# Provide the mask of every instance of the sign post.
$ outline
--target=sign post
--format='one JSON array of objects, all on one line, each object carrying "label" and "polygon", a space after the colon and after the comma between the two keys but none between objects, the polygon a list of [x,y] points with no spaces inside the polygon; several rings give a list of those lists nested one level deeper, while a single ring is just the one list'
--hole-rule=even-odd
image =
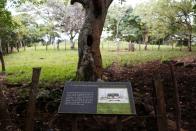
[{"label": "sign post", "polygon": [[131,84],[128,82],[71,82],[66,84],[63,93],[58,113],[79,114],[104,114],[113,115],[111,114],[118,115],[135,115],[136,113],[135,107],[132,90]]},{"label": "sign post", "polygon": [[[65,84],[65,85],[59,108],[58,113],[72,114],[75,115],[83,114],[102,115],[136,115],[135,105],[133,97],[132,86],[131,88],[131,83],[127,82],[69,82]],[[75,131],[77,130],[77,117],[74,117],[74,119],[72,123],[72,130]],[[118,121],[118,130],[121,130],[121,125]]]}]

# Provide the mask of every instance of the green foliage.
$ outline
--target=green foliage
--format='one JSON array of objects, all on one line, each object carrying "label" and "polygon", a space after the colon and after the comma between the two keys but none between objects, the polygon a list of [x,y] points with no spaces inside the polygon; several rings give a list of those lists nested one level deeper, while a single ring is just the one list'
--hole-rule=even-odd
[{"label": "green foliage", "polygon": [[142,23],[140,17],[133,14],[133,10],[132,7],[127,7],[123,5],[121,6],[117,6],[115,5],[111,7],[108,13],[108,15],[106,21],[105,27],[107,30],[107,31],[111,33],[110,39],[120,38],[121,40],[130,41],[136,41],[140,40],[142,36],[143,28],[144,23]]},{"label": "green foliage", "polygon": [[[0,50],[3,51],[4,54],[6,51],[6,49],[8,41],[12,41],[12,39],[13,41],[12,36],[16,36],[14,34],[14,29],[17,28],[18,25],[17,24],[13,19],[10,12],[6,10],[5,5],[6,7],[6,0],[2,0],[0,3],[0,33],[1,47],[0,45],[1,49]],[[12,43],[9,44],[12,45]]]},{"label": "green foliage", "polygon": [[160,14],[159,16],[159,9],[161,8],[155,0],[154,2],[144,3],[143,3],[136,7],[136,9],[134,11],[135,15],[139,15],[143,23],[145,23],[145,27],[144,27],[146,31],[150,36],[151,37],[154,39],[158,40],[162,38],[165,38],[167,29],[164,28],[167,26],[163,25],[166,23],[161,21],[163,20],[161,20],[162,18]]},{"label": "green foliage", "polygon": [[0,7],[1,9],[4,8],[7,0],[1,0],[0,3]]},{"label": "green foliage", "polygon": [[[59,0],[55,2],[51,0],[37,1],[31,1],[25,0],[27,1],[19,1],[22,3],[17,9],[18,15],[14,16],[14,18],[17,22],[19,26],[14,32],[17,34],[19,40],[21,40],[25,41],[26,45],[31,46],[31,43],[34,42],[38,42],[43,41],[43,37],[48,37],[50,43],[52,43],[52,41],[55,37],[59,37],[58,33],[56,32],[61,32],[61,29],[57,29],[57,25],[61,25],[61,21],[56,21],[56,19],[57,15],[53,13],[56,11],[54,10],[62,10],[57,8],[60,5],[64,6],[61,4],[65,1],[61,1],[61,3],[57,3],[61,0]],[[57,14],[59,15],[61,15],[62,14]],[[55,7],[54,9],[52,8]]]},{"label": "green foliage", "polygon": [[14,27],[14,22],[13,24],[11,13],[5,9],[5,7],[6,1],[4,0],[0,2],[0,37],[1,37],[7,33],[7,32],[12,30]]},{"label": "green foliage", "polygon": [[118,29],[118,26],[120,23],[122,19],[125,14],[127,8],[123,6],[119,6],[116,5],[112,6],[111,6],[108,12],[108,13],[105,24],[105,30],[109,33],[111,33],[111,36],[108,38],[112,40],[116,37],[117,33],[120,35],[120,32],[117,32],[118,31],[117,27]]},{"label": "green foliage", "polygon": [[121,24],[119,31],[122,32],[119,34],[122,34],[121,39],[127,41],[137,41],[142,39],[143,27],[144,23],[142,23],[140,18],[139,16],[135,16],[133,13],[133,9],[132,8],[128,8],[126,11],[126,14],[123,16]]},{"label": "green foliage", "polygon": [[144,3],[138,5],[134,11],[136,15],[139,15],[144,23],[146,23],[147,27],[147,29],[152,40],[153,39],[158,41],[161,39],[166,39],[169,37],[173,37],[177,35],[182,38],[186,38],[187,36],[188,35],[192,33],[193,23],[192,25],[191,19],[195,17],[194,9],[194,5],[192,0],[182,0],[178,1],[172,0],[152,0],[152,1]]}]

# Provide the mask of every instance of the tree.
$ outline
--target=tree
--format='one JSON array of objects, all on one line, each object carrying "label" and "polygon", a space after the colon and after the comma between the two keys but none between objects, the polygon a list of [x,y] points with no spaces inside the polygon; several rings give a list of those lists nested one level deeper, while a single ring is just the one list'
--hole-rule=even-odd
[{"label": "tree", "polygon": [[191,51],[192,51],[192,36],[193,30],[192,23],[192,19],[195,15],[193,8],[193,1],[191,0],[182,0],[179,2],[175,2],[173,3],[173,7],[176,8],[177,12],[176,17],[176,21],[179,25],[180,23],[181,29],[182,27],[185,31],[186,37],[187,35],[188,43],[188,50]]},{"label": "tree", "polygon": [[136,14],[138,14],[147,25],[148,33],[151,39],[157,39],[155,40],[159,43],[164,41],[164,39],[171,37],[175,38],[173,37],[176,35],[184,39],[188,39],[188,47],[189,51],[191,51],[193,27],[192,17],[193,19],[195,15],[193,6],[194,4],[192,0],[151,0],[153,1],[147,3],[138,5],[136,9]]},{"label": "tree", "polygon": [[64,25],[65,32],[67,32],[68,36],[69,34],[71,45],[71,49],[74,49],[75,47],[74,41],[73,41],[75,37],[79,32],[82,27],[83,23],[84,23],[85,13],[82,7],[78,4],[73,4],[75,5],[70,5],[66,7],[66,15],[65,15],[63,23]]},{"label": "tree", "polygon": [[[114,5],[109,10],[105,25],[107,30],[107,31],[112,35],[108,38],[115,39],[119,38],[117,39],[123,40],[129,42],[129,51],[131,46],[131,41],[136,41],[138,42],[142,40],[142,36],[144,29],[143,30],[144,24],[141,20],[139,16],[138,16],[133,13],[133,9],[132,7],[128,7],[123,5],[120,7]],[[117,51],[119,48],[120,47],[117,47]]]},{"label": "tree", "polygon": [[137,41],[141,40],[143,31],[143,24],[139,16],[134,15],[133,12],[133,10],[130,6],[126,11],[125,15],[123,16],[120,28],[121,36],[122,34],[121,39],[122,39],[129,42],[130,41]]},{"label": "tree", "polygon": [[[144,49],[147,50],[148,45],[150,42],[155,43],[153,42],[157,43],[157,41],[159,46],[161,41],[167,36],[170,31],[171,28],[169,28],[170,22],[171,24],[170,19],[166,18],[165,19],[165,14],[170,15],[170,13],[166,8],[169,4],[164,0],[152,0],[152,1],[144,3],[142,3],[137,6],[136,7],[134,11],[135,15],[138,15],[141,19],[141,27],[143,43],[145,45]],[[167,11],[167,12],[165,11],[166,9]]]},{"label": "tree", "polygon": [[122,35],[120,30],[118,29],[120,29],[122,20],[126,13],[126,11],[128,7],[127,7],[123,5],[119,6],[115,4],[108,10],[108,13],[106,18],[105,27],[107,32],[108,30],[108,34],[109,33],[112,35],[108,38],[114,40],[121,37]]},{"label": "tree", "polygon": [[147,48],[149,40],[150,34],[150,30],[154,24],[155,22],[155,21],[151,19],[154,19],[153,8],[153,4],[152,2],[148,2],[146,3],[142,3],[137,6],[136,7],[134,11],[134,13],[137,17],[138,15],[141,20],[140,25],[140,27],[141,35],[144,46],[145,45],[144,49],[147,50]]},{"label": "tree", "polygon": [[5,64],[2,51],[0,51],[0,59],[2,66],[2,72],[5,72]]},{"label": "tree", "polygon": [[5,9],[6,0],[2,0],[1,2],[0,0],[0,59],[2,66],[2,70],[4,73],[5,69],[5,65],[3,57],[3,53],[5,52],[5,48],[7,45],[5,44],[5,40],[1,38],[6,38],[9,32],[13,30],[14,26],[14,24],[12,20],[11,13]]},{"label": "tree", "polygon": [[27,37],[31,44],[33,42],[36,50],[36,42],[38,42],[42,40],[43,38],[47,38],[47,42],[43,44],[46,46],[46,50],[48,49],[48,45],[51,44],[53,44],[55,40],[55,38],[59,36],[58,33],[63,31],[60,28],[63,22],[64,18],[65,10],[65,6],[63,1],[59,0],[46,0],[48,1],[43,1],[43,3],[42,4],[36,3],[26,2],[20,5],[19,9],[18,10],[20,13],[21,19],[24,26],[27,27],[28,33]]},{"label": "tree", "polygon": [[5,7],[6,1],[4,0],[0,2],[0,37],[1,43],[2,45],[0,46],[2,51],[5,52],[5,42],[3,38],[6,37],[7,37],[8,33],[12,31],[14,26],[13,23],[11,15],[11,13],[5,9]]},{"label": "tree", "polygon": [[165,0],[161,0],[155,1],[157,0],[152,0],[152,1],[144,3],[142,3],[137,6],[136,7],[134,11],[135,15],[141,16],[140,17],[142,21],[142,27],[141,25],[142,31],[143,42],[145,46],[145,48],[143,49],[147,50],[148,43],[151,42],[158,42],[158,45],[160,45],[160,41],[162,41],[167,35],[170,30],[169,26],[171,22],[166,18],[165,19],[165,14],[170,15],[170,13],[167,9],[167,12],[165,12],[167,6],[168,8],[168,4]]},{"label": "tree", "polygon": [[102,0],[71,0],[71,4],[75,4],[73,3],[78,2],[84,7],[86,13],[85,22],[80,32],[79,36],[78,45],[79,57],[77,73],[77,78],[78,80],[89,81],[94,81],[102,77],[102,60],[100,50],[100,40],[104,25],[104,24],[108,9],[113,0],[106,0],[108,1]]}]

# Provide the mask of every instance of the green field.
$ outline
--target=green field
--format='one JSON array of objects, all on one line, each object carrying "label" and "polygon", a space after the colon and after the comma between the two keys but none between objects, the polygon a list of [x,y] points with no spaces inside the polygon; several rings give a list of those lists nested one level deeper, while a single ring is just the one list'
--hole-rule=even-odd
[{"label": "green field", "polygon": [[[7,73],[7,81],[10,83],[26,83],[30,82],[31,78],[32,70],[33,67],[42,67],[42,71],[40,81],[43,84],[50,84],[61,83],[63,84],[65,80],[72,80],[74,79],[77,66],[78,55],[77,50],[69,50],[69,47],[67,47],[67,50],[64,50],[63,43],[59,51],[50,46],[47,52],[44,46],[38,46],[36,52],[33,47],[25,49],[26,51],[21,50],[19,53],[15,53],[5,56],[6,69]],[[173,50],[168,46],[162,46],[160,51],[157,50],[157,46],[150,46],[148,51],[141,50],[143,51],[138,51],[138,47],[136,45],[137,51],[133,52],[129,52],[125,50],[128,46],[125,44],[121,44],[121,51],[119,52],[116,51],[116,47],[112,43],[106,42],[103,47],[103,49],[101,44],[103,63],[104,68],[110,66],[114,61],[122,65],[134,65],[144,63],[148,61],[160,60],[161,61],[171,59],[177,57],[192,55],[196,55],[195,50],[191,53],[185,50],[181,51],[178,49]],[[143,45],[142,48],[143,50]]]},{"label": "green field", "polygon": [[133,114],[130,108],[130,104],[128,103],[98,103],[97,106],[97,114]]}]

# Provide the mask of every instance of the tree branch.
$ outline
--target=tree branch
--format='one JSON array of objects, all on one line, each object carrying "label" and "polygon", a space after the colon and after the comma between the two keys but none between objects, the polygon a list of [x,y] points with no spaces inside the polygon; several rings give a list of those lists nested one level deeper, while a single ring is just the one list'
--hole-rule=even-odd
[{"label": "tree branch", "polygon": [[113,1],[114,0],[105,0],[106,3],[106,7],[109,7],[110,5]]}]

